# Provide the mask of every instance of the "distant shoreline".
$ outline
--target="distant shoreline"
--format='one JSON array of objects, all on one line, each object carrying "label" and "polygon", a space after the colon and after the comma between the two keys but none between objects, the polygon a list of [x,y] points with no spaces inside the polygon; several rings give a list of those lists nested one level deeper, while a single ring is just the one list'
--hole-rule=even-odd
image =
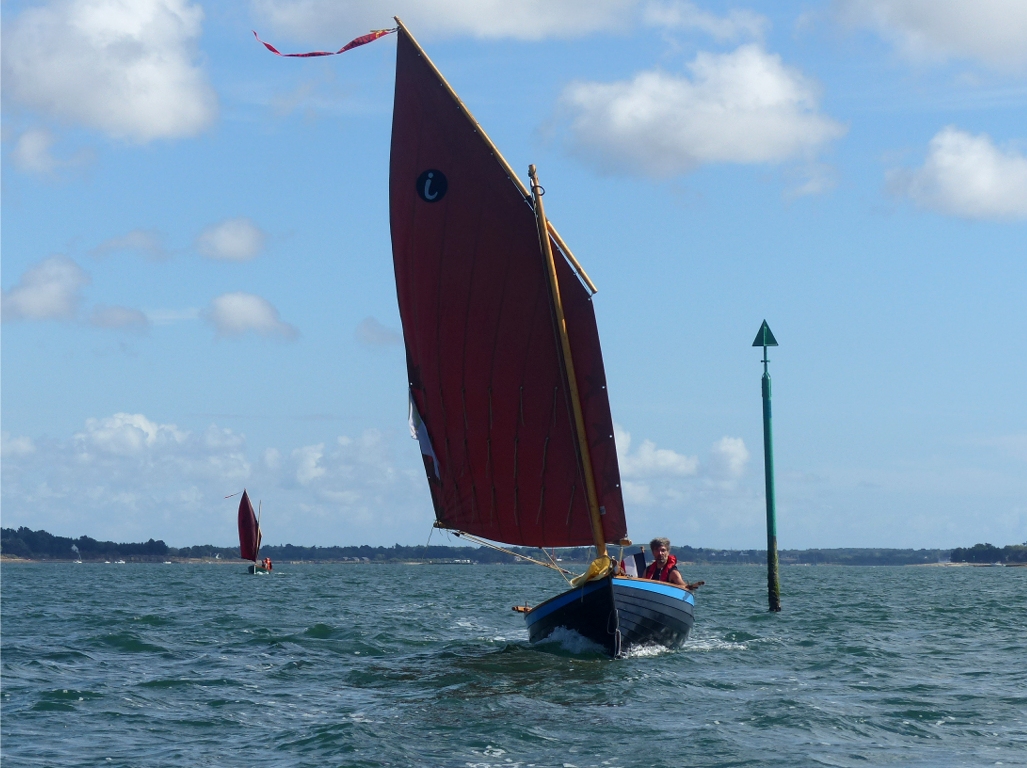
[{"label": "distant shoreline", "polygon": [[[360,545],[306,546],[289,544],[277,545],[266,544],[260,548],[260,557],[270,557],[276,563],[318,563],[335,562],[343,564],[386,563],[511,564],[528,560],[551,559],[570,570],[580,570],[593,561],[595,549],[587,546],[546,548],[544,555],[537,547],[480,545],[456,546],[439,544],[378,546]],[[97,540],[87,536],[72,538],[53,535],[43,530],[34,531],[23,526],[17,529],[0,528],[0,561],[111,562],[192,563],[221,564],[249,562],[240,558],[238,547],[207,544],[173,548],[161,540],[130,543]],[[1001,548],[988,544],[977,544],[970,548],[940,549],[845,547],[777,550],[781,566],[843,565],[868,566],[931,565],[954,563],[966,563],[980,565],[1027,563],[1027,544],[1008,545]],[[682,564],[707,565],[725,564],[766,566],[768,552],[758,549],[719,549],[684,545],[672,546],[672,552]],[[621,557],[638,550],[632,545],[619,549],[611,548],[611,556]]]},{"label": "distant shoreline", "polygon": [[[181,558],[173,557],[163,561],[154,559],[133,559],[122,562],[97,560],[93,559],[79,561],[68,559],[40,558],[27,558],[0,554],[0,563],[7,564],[48,564],[118,565],[122,564],[143,565],[207,565],[246,566],[250,561],[207,558]],[[400,566],[446,565],[509,566],[509,563],[465,562],[447,562],[443,560],[433,560],[379,561],[361,562],[334,560],[278,560],[277,565],[316,565],[367,566],[371,565]],[[1027,567],[1027,563],[1002,564],[955,562],[909,563],[894,565],[857,564],[824,562],[815,564],[805,563],[783,563],[781,567],[949,567]],[[727,566],[766,567],[758,563],[719,563],[679,561],[679,565],[690,567],[718,567]]]}]

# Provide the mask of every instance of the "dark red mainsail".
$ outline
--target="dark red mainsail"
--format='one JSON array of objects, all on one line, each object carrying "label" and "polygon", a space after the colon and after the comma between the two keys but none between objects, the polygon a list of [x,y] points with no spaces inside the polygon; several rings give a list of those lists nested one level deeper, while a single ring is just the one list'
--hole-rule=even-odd
[{"label": "dark red mainsail", "polygon": [[261,540],[261,534],[257,518],[247,493],[244,489],[238,511],[238,525],[240,545],[240,558],[256,562]]},{"label": "dark red mainsail", "polygon": [[[510,177],[497,154],[405,29],[399,28],[390,174],[391,228],[398,297],[404,335],[412,409],[410,425],[420,440],[437,520],[443,526],[516,546],[569,546],[593,544],[585,482],[562,355],[532,201]],[[591,297],[554,242],[553,248],[582,408],[606,542],[617,542],[627,535],[605,375]]]}]

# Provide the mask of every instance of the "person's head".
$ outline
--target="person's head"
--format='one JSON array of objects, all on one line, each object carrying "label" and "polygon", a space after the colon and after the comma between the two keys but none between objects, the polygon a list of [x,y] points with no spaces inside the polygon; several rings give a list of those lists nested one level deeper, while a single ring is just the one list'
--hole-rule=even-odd
[{"label": "person's head", "polygon": [[666,563],[670,553],[670,542],[668,538],[662,537],[652,539],[650,543],[650,548],[654,558],[661,566]]}]

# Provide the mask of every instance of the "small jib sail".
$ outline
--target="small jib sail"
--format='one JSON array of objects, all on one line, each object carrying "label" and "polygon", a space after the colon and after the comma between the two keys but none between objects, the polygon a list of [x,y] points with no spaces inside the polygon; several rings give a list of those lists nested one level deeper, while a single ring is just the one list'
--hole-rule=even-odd
[{"label": "small jib sail", "polygon": [[[402,24],[398,33],[395,97],[390,168],[390,217],[397,290],[407,356],[411,431],[420,444],[439,526],[507,544],[547,547],[619,542],[627,533],[603,360],[590,292],[560,238],[550,237],[560,300],[554,298],[535,208],[531,195]],[[571,382],[555,304],[561,303],[575,379]],[[575,416],[574,391],[580,403],[582,433]]]},{"label": "small jib sail", "polygon": [[240,557],[245,560],[256,562],[261,542],[261,532],[258,520],[246,491],[244,490],[239,504],[238,515],[238,526],[240,545]]}]

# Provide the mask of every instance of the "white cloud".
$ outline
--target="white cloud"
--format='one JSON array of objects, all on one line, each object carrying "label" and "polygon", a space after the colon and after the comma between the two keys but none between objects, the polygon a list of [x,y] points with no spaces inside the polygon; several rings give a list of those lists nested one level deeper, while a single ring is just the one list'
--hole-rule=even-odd
[{"label": "white cloud", "polygon": [[769,19],[754,12],[742,9],[731,9],[726,16],[719,16],[702,10],[694,3],[687,0],[666,0],[662,2],[651,2],[644,8],[643,19],[646,24],[671,29],[693,29],[703,32],[720,41],[732,41],[746,38],[762,39],[769,25]]},{"label": "white cloud", "polygon": [[266,234],[248,218],[239,217],[222,221],[203,230],[196,240],[197,250],[203,255],[210,259],[233,261],[247,261],[257,256],[263,249],[266,238]]},{"label": "white cloud", "polygon": [[99,419],[93,418],[87,419],[84,431],[75,434],[73,439],[79,450],[79,455],[87,459],[94,451],[102,453],[124,456],[138,455],[159,446],[169,444],[180,444],[186,440],[188,433],[180,431],[172,424],[159,424],[151,421],[141,414],[117,413],[110,417]]},{"label": "white cloud", "polygon": [[213,451],[231,451],[240,450],[244,447],[245,441],[243,436],[234,432],[230,429],[220,428],[215,425],[210,425],[204,432],[202,437],[204,445]]},{"label": "white cloud", "polygon": [[30,129],[21,134],[11,154],[16,167],[24,171],[41,174],[51,174],[59,167],[60,163],[51,153],[51,148],[54,142],[52,134],[47,129]]},{"label": "white cloud", "polygon": [[750,454],[742,438],[734,438],[726,436],[715,442],[711,449],[708,473],[713,477],[731,481],[736,480],[741,477],[744,473],[750,458]]},{"label": "white cloud", "polygon": [[853,25],[872,28],[895,45],[907,57],[918,62],[931,62],[954,58],[975,59],[995,69],[1006,71],[1022,71],[1027,65],[1027,3],[1019,0],[898,0],[837,0],[842,19]]},{"label": "white cloud", "polygon": [[[423,483],[424,474],[418,453],[407,450],[405,454],[412,460],[416,457],[416,469],[408,475],[398,470],[394,465],[390,448],[384,436],[378,430],[367,430],[358,439],[339,435],[332,450],[327,450],[324,443],[306,446],[293,450],[291,455],[292,469],[295,479],[301,486],[307,486],[323,500],[333,503],[354,503],[359,500],[364,506],[379,491],[395,484],[404,477]],[[427,488],[424,492],[427,499]],[[408,448],[404,441],[403,447]]]},{"label": "white cloud", "polygon": [[251,476],[251,466],[245,455],[245,440],[243,436],[230,430],[211,425],[203,432],[201,450],[205,455],[202,470],[207,476],[220,480],[234,480],[241,483]]},{"label": "white cloud", "polygon": [[893,192],[908,196],[920,207],[967,219],[1027,219],[1027,156],[1012,149],[1000,150],[985,133],[975,136],[949,125],[931,139],[925,164],[917,169],[897,169],[888,173],[888,183]]},{"label": "white cloud", "polygon": [[676,543],[695,542],[697,535],[706,542],[720,538],[729,530],[736,537],[748,537],[760,528],[762,495],[747,483],[746,472],[750,456],[742,438],[722,437],[711,446],[708,459],[700,462],[698,457],[684,455],[672,450],[657,448],[653,441],[646,440],[634,451],[630,433],[615,424],[615,432],[622,477],[622,493],[628,507],[632,536],[641,539],[653,535],[669,535]]},{"label": "white cloud", "polygon": [[214,299],[206,312],[206,317],[215,327],[218,334],[222,336],[238,336],[251,332],[264,336],[276,336],[293,340],[298,334],[297,328],[280,320],[278,311],[264,298],[251,294],[240,292],[222,294]]},{"label": "white cloud", "polygon": [[69,157],[59,158],[53,152],[56,139],[50,130],[43,128],[30,128],[19,135],[11,154],[11,159],[19,170],[44,176],[55,176],[61,171],[86,165],[91,159],[92,155],[91,151],[83,149]]},{"label": "white cloud", "polygon": [[657,448],[652,440],[644,440],[638,450],[631,454],[631,434],[615,424],[615,439],[618,450],[618,460],[622,476],[632,478],[670,476],[690,476],[696,474],[699,462],[697,457],[691,457],[679,454],[672,450]]},{"label": "white cloud", "polygon": [[394,346],[402,344],[402,335],[398,332],[383,325],[375,317],[367,317],[357,326],[355,334],[358,341],[367,346],[375,347]]},{"label": "white cloud", "polygon": [[394,26],[393,15],[399,16],[419,38],[462,36],[532,40],[581,37],[599,30],[619,30],[629,26],[639,0],[519,0],[511,3],[506,0],[437,0],[428,4],[420,0],[396,0],[386,8],[377,0],[252,0],[252,9],[275,33],[325,46],[340,45],[370,29]]},{"label": "white cloud", "polygon": [[324,455],[324,443],[307,446],[292,451],[292,457],[296,465],[296,480],[302,485],[308,485],[314,480],[323,476],[326,470],[320,463]]},{"label": "white cloud", "polygon": [[99,305],[94,308],[89,320],[90,324],[97,327],[113,329],[145,330],[150,324],[148,317],[140,310],[119,306],[107,306]]},{"label": "white cloud", "polygon": [[778,163],[795,159],[811,160],[826,143],[845,134],[844,126],[817,112],[817,92],[813,84],[798,71],[784,65],[779,56],[766,53],[759,45],[749,44],[727,54],[700,53],[689,66],[691,77],[681,77],[656,70],[641,72],[631,80],[611,83],[579,82],[566,87],[562,100],[572,116],[571,129],[577,152],[591,159],[605,170],[660,177],[679,175],[707,163]]},{"label": "white cloud", "polygon": [[5,96],[46,116],[100,130],[110,136],[141,142],[194,135],[214,121],[217,110],[216,96],[197,62],[197,42],[202,30],[203,8],[186,0],[53,0],[27,9],[3,25],[3,76]]},{"label": "white cloud", "polygon": [[267,448],[263,453],[262,458],[264,466],[269,470],[275,471],[279,469],[281,465],[281,455],[280,451],[274,448]]},{"label": "white cloud", "polygon": [[32,267],[23,274],[18,285],[2,294],[2,320],[33,319],[71,319],[76,315],[81,299],[80,290],[91,281],[89,276],[72,260],[62,255],[55,255]]},{"label": "white cloud", "polygon": [[97,498],[139,499],[148,496],[147,477],[165,486],[178,488],[175,493],[189,492],[197,481],[212,482],[220,488],[227,482],[240,483],[250,476],[250,466],[244,454],[245,441],[242,436],[213,425],[198,435],[181,429],[174,424],[163,424],[152,421],[142,414],[117,413],[110,417],[86,419],[85,430],[74,434],[70,443],[71,459],[77,469],[85,471]]},{"label": "white cloud", "polygon": [[1027,433],[1022,434],[1015,434],[1002,436],[979,441],[978,444],[996,448],[1000,450],[1008,457],[1021,461],[1027,462]]},{"label": "white cloud", "polygon": [[170,255],[163,244],[163,235],[157,230],[135,229],[124,235],[106,240],[91,251],[91,255],[97,258],[102,258],[114,253],[125,251],[139,253],[153,260],[158,261],[167,259]]},{"label": "white cloud", "polygon": [[235,515],[238,499],[224,500],[225,496],[247,486],[254,500],[262,499],[265,542],[309,545],[406,543],[425,540],[434,519],[419,452],[400,429],[386,436],[376,431],[292,450],[273,447],[258,450],[251,465],[243,434],[215,425],[193,432],[140,414],[122,413],[88,420],[84,428],[67,439],[32,440],[3,434],[0,490],[5,526],[27,525],[61,535],[87,535],[121,541],[163,539],[173,546],[212,543],[225,547],[236,542]]},{"label": "white cloud", "polygon": [[4,480],[0,484],[5,520],[63,535],[90,535],[122,541],[177,538],[183,544],[211,542],[212,531],[225,531],[224,543],[232,542],[233,511],[224,509],[223,527],[211,512],[224,503],[221,497],[242,487],[251,474],[242,437],[213,426],[200,435],[152,420],[142,414],[118,413],[108,417],[87,419],[83,429],[65,440],[40,440],[33,451],[6,457],[0,468]]},{"label": "white cloud", "polygon": [[[294,458],[292,445],[257,449],[251,464],[243,434],[216,425],[190,430],[139,414],[117,414],[93,420],[75,436],[49,438],[0,435],[0,494],[4,527],[28,526],[58,534],[127,541],[162,539],[174,546],[212,543],[221,546],[235,545],[237,499],[223,498],[247,486],[254,501],[263,500],[262,526],[267,544],[293,543],[303,545],[424,543],[434,520],[419,450],[404,429],[333,438],[326,435],[315,467],[325,471],[305,486],[296,480],[297,470],[309,457],[301,450]],[[880,538],[901,522],[894,546],[963,546],[967,521],[994,543],[1023,541],[1027,515],[1024,505],[1024,434],[986,438],[983,444],[992,460],[985,471],[965,464],[965,450],[949,469],[932,463],[899,470],[877,470],[866,467],[829,468],[816,478],[778,466],[779,539],[783,546],[839,546],[847,537],[861,546],[881,546]],[[631,536],[642,543],[654,535],[669,536],[676,545],[762,547],[766,533],[762,472],[747,471],[735,484],[713,482],[704,460],[697,475],[623,480]],[[995,451],[1009,449],[1010,466],[1006,472],[994,470]]]},{"label": "white cloud", "polygon": [[196,308],[187,308],[179,310],[168,310],[164,309],[150,310],[146,313],[148,320],[155,325],[170,325],[179,322],[196,320],[204,315],[203,310]]},{"label": "white cloud", "polygon": [[649,485],[645,483],[626,480],[622,480],[622,491],[625,502],[629,504],[646,505],[654,504],[656,500]]},{"label": "white cloud", "polygon": [[27,437],[20,437],[12,438],[6,430],[0,433],[0,458],[5,458],[28,455],[34,453],[36,449],[33,441]]}]

